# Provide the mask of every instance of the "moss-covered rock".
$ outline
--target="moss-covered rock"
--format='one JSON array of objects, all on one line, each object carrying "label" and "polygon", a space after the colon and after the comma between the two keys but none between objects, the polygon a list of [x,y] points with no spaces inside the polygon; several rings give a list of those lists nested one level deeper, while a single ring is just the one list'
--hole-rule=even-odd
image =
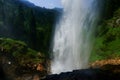
[{"label": "moss-covered rock", "polygon": [[26,75],[33,76],[37,74],[38,75],[41,77],[47,74],[47,66],[46,59],[44,55],[44,54],[41,53],[31,49],[23,42],[15,40],[8,38],[0,38],[0,63],[3,69],[5,74],[8,79],[8,80],[11,79],[25,76]]}]

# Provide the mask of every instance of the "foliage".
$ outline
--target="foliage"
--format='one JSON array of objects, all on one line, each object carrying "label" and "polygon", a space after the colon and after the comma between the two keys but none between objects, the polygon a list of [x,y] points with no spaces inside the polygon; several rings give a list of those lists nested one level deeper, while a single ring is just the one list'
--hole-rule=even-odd
[{"label": "foliage", "polygon": [[[19,77],[21,77],[27,74],[31,75],[31,76],[35,74],[40,74],[40,76],[43,76],[47,74],[46,62],[44,54],[43,54],[32,49],[27,46],[27,44],[21,41],[15,40],[8,38],[0,38],[0,62],[1,66],[0,66],[2,70],[3,68],[5,76],[7,79],[8,80],[17,80],[14,78]],[[38,68],[41,63],[42,68],[38,70]],[[23,79],[22,77],[20,80]]]},{"label": "foliage", "polygon": [[113,58],[120,57],[120,9],[118,9],[118,10],[114,12],[114,16],[112,18],[105,21],[103,21],[105,22],[101,24],[99,29],[98,31],[100,32],[97,32],[96,40],[93,50],[91,57],[90,61],[91,60],[92,61],[104,59]]},{"label": "foliage", "polygon": [[60,12],[54,9],[47,9],[36,6],[33,4],[23,0],[1,0],[0,3],[0,33],[0,37],[7,37],[23,41],[27,43],[30,47],[30,48],[34,49],[38,51],[41,51],[45,53],[48,53],[52,31],[52,27],[54,26],[55,20],[57,16],[59,13]]},{"label": "foliage", "polygon": [[0,41],[0,55],[7,56],[11,61],[11,59],[15,61],[12,62],[17,62],[21,65],[22,65],[26,64],[30,62],[35,63],[33,62],[37,63],[40,63],[42,59],[42,56],[38,56],[38,52],[36,52],[36,51],[29,48],[28,48],[27,44],[23,43],[25,42],[18,41],[8,38],[1,38]]}]

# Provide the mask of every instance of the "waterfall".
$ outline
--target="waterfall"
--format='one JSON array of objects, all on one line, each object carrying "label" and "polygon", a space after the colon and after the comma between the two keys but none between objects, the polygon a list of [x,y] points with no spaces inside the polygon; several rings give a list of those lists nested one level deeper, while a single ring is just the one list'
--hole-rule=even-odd
[{"label": "waterfall", "polygon": [[88,66],[89,57],[91,52],[92,46],[94,39],[93,37],[94,29],[98,21],[99,15],[99,11],[98,0],[62,0],[63,5],[64,9],[64,12],[60,20],[56,25],[53,42],[53,59],[51,65],[51,71],[54,75],[54,73],[58,73],[62,72],[71,71],[76,69],[80,69],[87,68]]}]

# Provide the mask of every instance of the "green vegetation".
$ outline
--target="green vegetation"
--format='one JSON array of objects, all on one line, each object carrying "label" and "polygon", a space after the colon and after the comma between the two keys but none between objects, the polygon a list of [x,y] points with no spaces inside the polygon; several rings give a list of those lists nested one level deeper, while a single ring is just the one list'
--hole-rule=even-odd
[{"label": "green vegetation", "polygon": [[[21,75],[22,76],[29,74],[31,76],[37,74],[38,74],[43,77],[44,76],[47,74],[47,69],[46,65],[47,67],[46,59],[44,55],[45,54],[43,54],[32,49],[27,46],[27,44],[25,44],[25,43],[21,41],[15,40],[8,38],[0,38],[0,67],[2,64],[2,69],[4,70],[5,78],[6,76],[7,80],[18,80],[20,79],[16,79],[14,78],[18,78],[20,77],[21,79],[19,80],[23,80],[22,79]],[[38,68],[38,67],[42,67],[43,68]],[[38,65],[41,64],[41,66]]]},{"label": "green vegetation", "polygon": [[14,59],[13,63],[14,62],[16,62],[20,64],[20,65],[24,65],[30,62],[33,63],[43,63],[40,61],[43,61],[43,56],[44,58],[43,54],[39,53],[39,56],[37,51],[36,53],[36,51],[31,49],[24,43],[20,41],[13,40],[8,38],[7,39],[5,38],[1,38],[0,41],[0,52],[1,54],[0,55],[5,56],[9,59],[12,60]]},{"label": "green vegetation", "polygon": [[16,0],[0,0],[0,37],[12,38],[13,39],[24,41],[29,47],[38,51],[42,51],[44,53],[48,53],[50,44],[50,41],[52,33],[52,28],[54,25],[57,15],[59,15],[59,11],[55,9],[47,9],[35,6],[35,5],[26,1]]},{"label": "green vegetation", "polygon": [[120,7],[116,12],[115,10],[113,17],[107,20],[106,20],[101,24],[99,29],[98,30],[95,43],[91,57],[91,61],[106,59],[115,58],[119,58],[120,56]]}]

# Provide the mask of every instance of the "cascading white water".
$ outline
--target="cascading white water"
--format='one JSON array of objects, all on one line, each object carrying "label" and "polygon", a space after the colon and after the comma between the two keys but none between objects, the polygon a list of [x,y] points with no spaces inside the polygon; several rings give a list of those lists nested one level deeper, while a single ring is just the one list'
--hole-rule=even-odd
[{"label": "cascading white water", "polygon": [[92,39],[93,39],[91,35],[93,35],[94,29],[94,25],[95,27],[98,17],[99,11],[98,0],[62,0],[64,8],[64,13],[60,21],[56,26],[53,43],[53,60],[51,66],[51,71],[54,75],[54,73],[58,73],[62,72],[71,71],[75,69],[78,69],[87,68],[89,58],[90,52],[91,54],[92,44]]}]

